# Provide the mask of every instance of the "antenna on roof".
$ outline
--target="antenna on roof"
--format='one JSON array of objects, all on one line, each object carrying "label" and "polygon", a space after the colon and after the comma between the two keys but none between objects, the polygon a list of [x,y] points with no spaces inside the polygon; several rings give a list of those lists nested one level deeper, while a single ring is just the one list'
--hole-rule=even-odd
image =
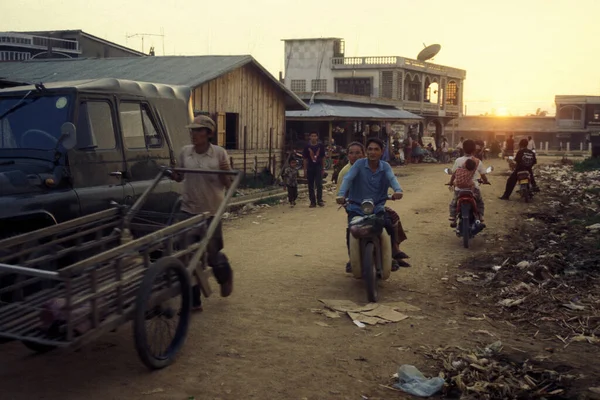
[{"label": "antenna on roof", "polygon": [[165,37],[163,28],[161,28],[161,34],[153,34],[141,33],[137,33],[130,35],[126,35],[126,40],[133,37],[141,37],[142,45],[142,53],[144,53],[144,38],[147,36],[155,36],[160,37],[162,38],[163,56],[165,55],[164,46],[164,39]]}]

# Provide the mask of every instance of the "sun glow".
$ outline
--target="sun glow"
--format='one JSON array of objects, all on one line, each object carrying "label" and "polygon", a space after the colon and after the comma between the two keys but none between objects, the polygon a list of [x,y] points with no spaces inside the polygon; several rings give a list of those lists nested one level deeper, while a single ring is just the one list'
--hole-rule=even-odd
[{"label": "sun glow", "polygon": [[509,115],[509,111],[508,111],[507,107],[499,107],[497,111],[497,115],[500,116],[507,116]]}]

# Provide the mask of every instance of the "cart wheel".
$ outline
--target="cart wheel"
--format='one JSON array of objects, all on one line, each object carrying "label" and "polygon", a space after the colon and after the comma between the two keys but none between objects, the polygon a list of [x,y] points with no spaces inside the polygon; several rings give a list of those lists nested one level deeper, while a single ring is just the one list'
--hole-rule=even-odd
[{"label": "cart wheel", "polygon": [[[184,266],[178,259],[171,257],[166,257],[160,259],[151,265],[143,278],[137,295],[134,322],[134,337],[136,349],[142,362],[150,369],[161,369],[171,364],[185,341],[189,325],[191,306],[191,289],[190,278]],[[168,290],[175,290],[175,296],[160,297],[162,293],[168,292]]]}]

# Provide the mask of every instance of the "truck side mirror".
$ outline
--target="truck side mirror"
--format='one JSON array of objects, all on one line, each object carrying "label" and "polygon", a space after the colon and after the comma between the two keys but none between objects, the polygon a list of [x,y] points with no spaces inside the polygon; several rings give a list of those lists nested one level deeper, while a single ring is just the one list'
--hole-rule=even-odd
[{"label": "truck side mirror", "polygon": [[57,146],[61,144],[66,150],[70,150],[75,148],[77,140],[76,135],[76,128],[74,124],[70,122],[65,122],[61,127],[61,135],[58,141]]}]

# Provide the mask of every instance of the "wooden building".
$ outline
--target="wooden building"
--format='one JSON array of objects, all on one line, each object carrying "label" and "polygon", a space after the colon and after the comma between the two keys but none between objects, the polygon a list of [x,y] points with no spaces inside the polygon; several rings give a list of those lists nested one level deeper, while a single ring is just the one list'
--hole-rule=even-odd
[{"label": "wooden building", "polygon": [[267,71],[252,56],[168,56],[164,57],[146,57],[25,61],[0,64],[0,77],[17,82],[34,81],[45,75],[48,82],[106,78],[114,78],[193,87],[191,106],[196,113],[209,114],[217,124],[217,143],[227,149],[233,160],[235,169],[243,169],[246,158],[246,171],[252,171],[256,159],[259,170],[268,165],[270,155],[275,157],[276,165],[280,165],[285,139],[285,110],[307,110],[308,106]]}]

